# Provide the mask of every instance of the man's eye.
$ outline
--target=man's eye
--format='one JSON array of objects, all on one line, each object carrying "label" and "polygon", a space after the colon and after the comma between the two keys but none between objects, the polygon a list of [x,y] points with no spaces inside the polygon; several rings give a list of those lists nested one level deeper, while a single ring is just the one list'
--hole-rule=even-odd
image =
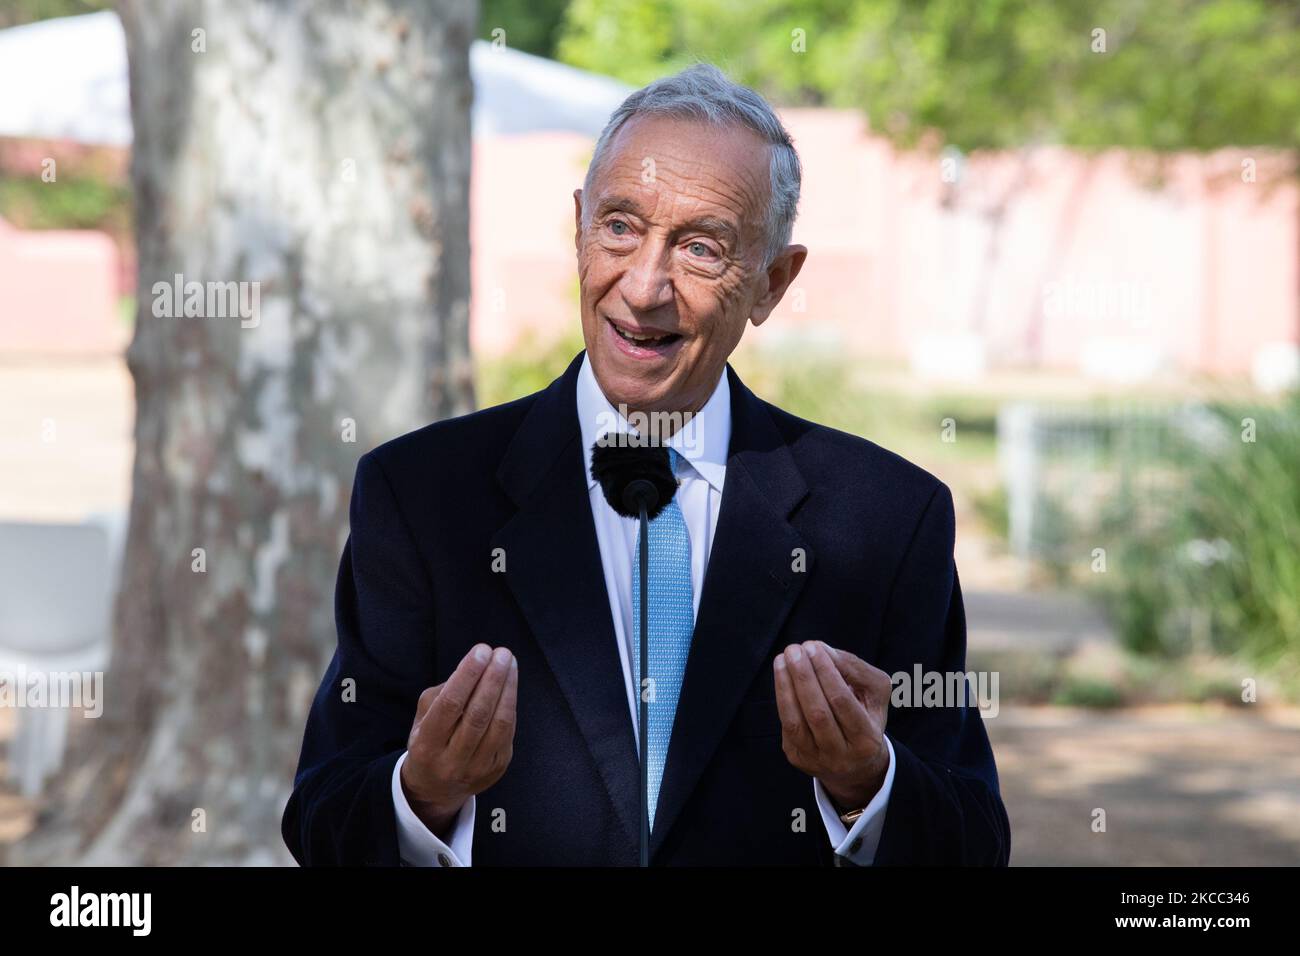
[{"label": "man's eye", "polygon": [[608,228],[617,236],[625,236],[628,226],[623,220],[614,220],[608,223]]},{"label": "man's eye", "polygon": [[695,241],[688,244],[687,249],[693,256],[702,257],[709,257],[713,255],[713,250],[705,243],[699,241]]}]

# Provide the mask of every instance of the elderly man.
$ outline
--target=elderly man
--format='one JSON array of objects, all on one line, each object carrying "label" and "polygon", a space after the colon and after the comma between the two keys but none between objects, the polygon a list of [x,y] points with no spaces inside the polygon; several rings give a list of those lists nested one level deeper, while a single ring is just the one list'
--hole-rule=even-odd
[{"label": "elderly man", "polygon": [[302,864],[457,865],[636,865],[639,859],[639,522],[614,512],[590,471],[592,446],[605,433],[660,422],[679,491],[648,525],[651,700],[646,746],[651,865],[1007,863],[1010,837],[992,754],[978,712],[968,699],[891,698],[891,673],[962,674],[966,623],[953,555],[954,517],[950,490],[931,475],[868,441],[792,416],[754,396],[727,362],[749,323],[762,325],[798,275],[808,250],[789,243],[800,189],[800,164],[786,130],[762,98],[702,64],[634,92],[613,115],[598,141],[583,188],[573,193],[584,349],[549,388],[516,401],[436,424],[389,442],[360,459],[337,589],[338,647],[314,702],[282,832]]}]

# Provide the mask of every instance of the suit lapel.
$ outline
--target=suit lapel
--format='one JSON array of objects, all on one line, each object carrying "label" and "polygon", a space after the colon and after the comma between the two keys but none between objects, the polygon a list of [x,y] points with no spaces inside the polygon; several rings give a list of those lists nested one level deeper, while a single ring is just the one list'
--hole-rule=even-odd
[{"label": "suit lapel", "polygon": [[492,539],[491,548],[504,548],[508,585],[539,644],[594,759],[625,832],[624,855],[636,856],[639,773],[635,738],[589,499],[576,408],[576,380],[582,357],[580,352],[564,374],[542,393],[522,423],[498,470],[498,480],[520,508]]},{"label": "suit lapel", "polygon": [[[762,666],[813,565],[811,549],[786,519],[808,492],[786,443],[765,408],[727,364],[731,392],[732,430],[723,495],[662,780],[651,841],[651,858],[660,847],[717,748],[747,690]],[[804,550],[806,571],[793,571],[796,547]]]}]

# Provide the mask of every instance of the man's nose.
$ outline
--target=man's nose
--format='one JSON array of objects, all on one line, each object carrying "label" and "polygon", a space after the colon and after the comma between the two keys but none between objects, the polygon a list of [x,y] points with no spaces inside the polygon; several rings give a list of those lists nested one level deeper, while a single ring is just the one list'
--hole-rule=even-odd
[{"label": "man's nose", "polygon": [[669,304],[673,301],[673,290],[667,262],[667,249],[665,243],[649,240],[642,243],[620,281],[619,288],[622,296],[630,309],[640,312],[648,312]]}]

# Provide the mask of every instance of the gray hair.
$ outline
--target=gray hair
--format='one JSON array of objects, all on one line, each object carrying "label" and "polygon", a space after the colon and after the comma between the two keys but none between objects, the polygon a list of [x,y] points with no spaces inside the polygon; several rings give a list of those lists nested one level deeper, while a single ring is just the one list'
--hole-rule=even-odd
[{"label": "gray hair", "polygon": [[654,115],[693,119],[717,126],[736,124],[752,130],[769,144],[770,194],[765,227],[766,245],[763,264],[765,269],[790,242],[801,187],[801,165],[789,134],[764,98],[751,89],[732,82],[715,65],[699,63],[671,76],[660,79],[630,94],[613,113],[597,141],[584,183],[583,223],[588,226],[591,207],[585,200],[614,137],[627,121],[636,115]]}]

